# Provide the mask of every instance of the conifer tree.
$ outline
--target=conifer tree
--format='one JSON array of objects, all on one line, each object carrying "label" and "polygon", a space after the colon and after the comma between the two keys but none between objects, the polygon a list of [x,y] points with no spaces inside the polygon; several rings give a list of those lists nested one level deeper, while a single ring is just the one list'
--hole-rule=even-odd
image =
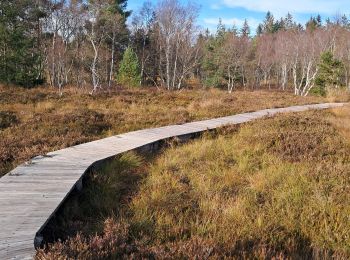
[{"label": "conifer tree", "polygon": [[251,32],[250,27],[246,18],[244,21],[244,23],[241,29],[241,33],[242,37],[249,37]]},{"label": "conifer tree", "polygon": [[284,19],[284,25],[286,30],[288,30],[296,28],[297,26],[292,15],[289,12]]},{"label": "conifer tree", "polygon": [[38,47],[38,35],[36,31],[37,25],[37,21],[40,19],[38,9],[28,0],[17,0],[13,1],[7,0],[2,0],[0,3],[0,46],[1,51],[0,66],[0,81],[8,84],[11,83],[29,87],[41,81],[41,72],[40,51]]},{"label": "conifer tree", "polygon": [[224,37],[226,33],[226,26],[222,23],[222,19],[220,17],[217,27],[216,37],[220,38],[224,38]]},{"label": "conifer tree", "polygon": [[321,59],[319,66],[319,71],[318,76],[315,81],[317,88],[315,88],[315,91],[319,94],[324,95],[327,91],[328,90],[332,88],[338,88],[341,84],[341,78],[343,71],[343,66],[342,62],[337,59],[333,56],[332,52],[328,51],[327,51],[323,53],[322,52]]},{"label": "conifer tree", "polygon": [[136,54],[133,50],[132,48],[128,47],[124,53],[123,58],[120,64],[120,67],[118,73],[117,80],[119,84],[125,85],[129,87],[135,87],[140,86],[141,76],[140,67],[137,55]]},{"label": "conifer tree", "polygon": [[263,29],[265,33],[274,33],[275,27],[275,19],[273,15],[270,11],[268,11],[265,17],[265,19],[263,23]]},{"label": "conifer tree", "polygon": [[263,29],[261,24],[259,24],[256,30],[257,37],[258,36],[259,36],[263,34]]}]

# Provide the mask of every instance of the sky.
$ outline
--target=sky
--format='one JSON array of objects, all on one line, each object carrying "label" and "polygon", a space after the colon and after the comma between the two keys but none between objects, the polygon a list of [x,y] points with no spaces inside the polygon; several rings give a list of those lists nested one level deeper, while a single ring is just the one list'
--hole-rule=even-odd
[{"label": "sky", "polygon": [[[284,17],[288,12],[291,13],[296,21],[305,24],[308,19],[312,16],[317,16],[319,13],[323,18],[323,20],[328,17],[332,19],[336,16],[345,14],[349,17],[350,13],[350,0],[263,0],[192,0],[200,6],[200,13],[198,19],[198,24],[202,26],[204,30],[207,28],[213,32],[216,28],[220,17],[223,23],[228,27],[236,26],[240,28],[244,21],[244,19],[247,19],[252,31],[255,31],[257,26],[264,18],[267,11],[271,11],[276,18]],[[129,9],[136,11],[141,7],[144,1],[142,0],[129,0],[128,5]],[[149,0],[156,5],[157,0]],[[179,0],[182,2],[188,2],[185,0]]]}]

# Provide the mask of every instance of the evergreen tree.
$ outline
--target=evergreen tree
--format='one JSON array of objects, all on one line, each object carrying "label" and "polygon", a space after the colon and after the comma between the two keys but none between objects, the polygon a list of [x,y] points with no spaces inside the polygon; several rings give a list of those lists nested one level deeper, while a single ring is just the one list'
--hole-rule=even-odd
[{"label": "evergreen tree", "polygon": [[220,38],[224,38],[224,37],[226,33],[226,28],[224,24],[223,25],[222,20],[220,17],[217,27],[216,37]]},{"label": "evergreen tree", "polygon": [[322,19],[320,14],[318,14],[316,18],[317,27],[321,27],[322,25]]},{"label": "evergreen tree", "polygon": [[350,28],[350,22],[347,16],[345,15],[344,14],[341,18],[341,26],[348,29]]},{"label": "evergreen tree", "polygon": [[203,76],[203,81],[205,86],[210,87],[219,87],[221,83],[222,76],[222,72],[219,65],[220,61],[219,54],[223,44],[225,35],[221,32],[222,33],[217,33],[215,38],[214,36],[209,38],[204,48],[204,53],[202,62]]},{"label": "evergreen tree", "polygon": [[8,84],[11,83],[29,87],[41,82],[42,69],[41,64],[41,51],[38,44],[40,35],[37,30],[38,26],[38,21],[42,15],[42,14],[32,2],[28,0],[0,0],[0,47],[1,51],[0,66],[0,81]]},{"label": "evergreen tree", "polygon": [[326,91],[332,88],[338,88],[341,84],[341,77],[343,73],[343,67],[344,69],[342,62],[337,59],[333,56],[332,52],[328,51],[327,51],[323,53],[322,52],[321,59],[319,66],[319,72],[317,77],[315,81],[317,88],[315,88],[314,92],[323,95],[327,92]]},{"label": "evergreen tree", "polygon": [[133,50],[132,48],[128,47],[124,53],[123,58],[120,64],[120,67],[118,73],[117,80],[119,84],[125,85],[129,87],[133,87],[140,86],[141,76],[140,67],[137,55],[136,54]]},{"label": "evergreen tree", "polygon": [[230,32],[234,34],[234,35],[238,35],[238,30],[236,25],[234,23],[232,27],[230,27],[232,28],[227,31]]},{"label": "evergreen tree", "polygon": [[259,24],[256,30],[256,31],[257,36],[261,36],[259,35],[263,34],[263,28],[261,24]]},{"label": "evergreen tree", "polygon": [[269,11],[268,11],[265,17],[265,19],[263,23],[263,29],[264,33],[271,33],[275,32],[275,19],[271,12]]},{"label": "evergreen tree", "polygon": [[289,30],[297,27],[297,26],[292,15],[289,12],[284,19],[284,25],[286,30]]},{"label": "evergreen tree", "polygon": [[129,0],[113,0],[112,9],[115,12],[121,15],[125,20],[130,16],[132,12],[127,10],[127,1]]},{"label": "evergreen tree", "polygon": [[325,19],[326,26],[327,28],[333,25],[332,20],[331,22],[330,18],[326,18],[326,21]]},{"label": "evergreen tree", "polygon": [[264,33],[275,33],[279,31],[280,30],[285,28],[284,21],[282,18],[280,21],[276,20],[275,22],[275,19],[273,15],[270,11],[268,11],[262,24],[259,24],[258,28],[257,29],[257,34],[258,36]]},{"label": "evergreen tree", "polygon": [[311,17],[307,23],[306,24],[306,28],[312,31],[316,30],[316,29],[321,27],[322,26],[322,22],[321,17],[319,14],[316,18],[312,16]]},{"label": "evergreen tree", "polygon": [[244,37],[249,37],[251,32],[250,27],[246,18],[245,20],[241,30],[241,36]]},{"label": "evergreen tree", "polygon": [[302,24],[300,23],[298,23],[296,27],[297,31],[301,32],[302,30],[303,32],[304,28]]},{"label": "evergreen tree", "polygon": [[284,21],[283,19],[280,19],[280,21],[276,21],[273,26],[273,31],[271,32],[275,33],[279,31],[280,30],[285,30],[285,26]]}]

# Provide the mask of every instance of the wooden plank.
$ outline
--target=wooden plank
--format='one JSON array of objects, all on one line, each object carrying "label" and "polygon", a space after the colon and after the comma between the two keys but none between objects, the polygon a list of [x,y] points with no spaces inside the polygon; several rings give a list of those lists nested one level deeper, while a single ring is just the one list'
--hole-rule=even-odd
[{"label": "wooden plank", "polygon": [[230,124],[239,124],[267,116],[272,116],[279,113],[305,111],[311,109],[323,109],[339,107],[345,105],[341,103],[328,103],[326,104],[317,104],[284,108],[274,108],[219,118],[189,123],[135,131],[55,151],[43,156],[37,156],[28,163],[21,165],[0,179],[0,259],[31,259],[35,253],[34,244],[35,236],[46,224],[74,188],[77,183],[84,175],[86,171],[93,163],[164,139],[201,132]]}]

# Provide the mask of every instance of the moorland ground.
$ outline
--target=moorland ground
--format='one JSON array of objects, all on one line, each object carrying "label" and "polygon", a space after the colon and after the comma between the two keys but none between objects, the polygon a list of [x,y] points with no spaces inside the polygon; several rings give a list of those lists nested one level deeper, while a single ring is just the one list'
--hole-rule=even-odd
[{"label": "moorland ground", "polygon": [[61,98],[54,89],[46,88],[24,89],[25,88],[0,86],[0,176],[5,174],[19,164],[24,162],[35,156],[45,154],[51,151],[121,133],[145,128],[184,123],[191,121],[224,116],[267,108],[288,106],[292,105],[325,102],[329,99],[317,97],[298,97],[286,92],[268,91],[238,91],[231,94],[218,90],[185,90],[178,92],[159,91],[155,89],[121,89],[108,93],[99,93],[92,96],[72,90],[67,90]]},{"label": "moorland ground", "polygon": [[64,257],[75,259],[104,258],[177,258],[181,259],[204,258],[296,258],[332,258],[345,259],[350,257],[349,245],[350,179],[349,173],[350,167],[350,107],[326,111],[314,111],[284,115],[245,124],[239,127],[227,127],[184,145],[172,144],[158,155],[147,157],[133,153],[122,155],[109,164],[93,172],[85,190],[68,201],[56,221],[56,230],[51,231],[65,240],[53,244],[37,253],[37,259]]}]

